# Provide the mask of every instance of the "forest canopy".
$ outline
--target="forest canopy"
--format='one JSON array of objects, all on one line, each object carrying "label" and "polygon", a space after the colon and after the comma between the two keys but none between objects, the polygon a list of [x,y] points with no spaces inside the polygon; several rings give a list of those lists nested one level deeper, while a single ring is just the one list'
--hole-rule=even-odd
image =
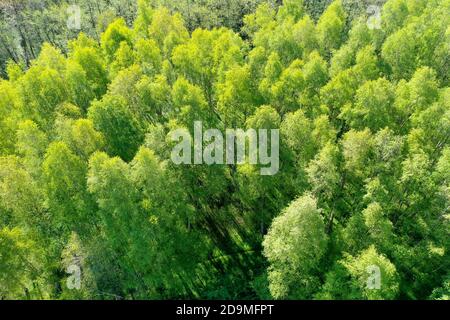
[{"label": "forest canopy", "polygon": [[[81,1],[82,32],[59,28],[70,1],[41,1],[44,8],[37,10],[33,1],[4,1],[0,10],[0,60],[5,71],[0,83],[0,299],[448,299],[450,295],[449,223],[450,215],[450,121],[449,57],[450,47],[450,0],[326,1],[256,1],[202,1]],[[196,120],[209,128],[280,129],[279,173],[263,177],[258,164],[176,165],[169,157],[174,144],[169,135],[178,127],[191,131]],[[368,285],[374,271],[375,287]]]}]

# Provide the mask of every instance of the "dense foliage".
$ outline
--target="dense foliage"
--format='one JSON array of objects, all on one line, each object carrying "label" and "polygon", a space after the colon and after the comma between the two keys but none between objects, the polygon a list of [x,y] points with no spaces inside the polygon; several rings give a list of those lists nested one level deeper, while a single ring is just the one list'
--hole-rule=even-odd
[{"label": "dense foliage", "polygon": [[[1,0],[0,5],[0,75],[5,75],[6,62],[10,59],[27,67],[39,54],[42,44],[46,41],[66,55],[68,51],[67,41],[76,38],[80,31],[97,41],[110,23],[119,17],[124,18],[128,26],[132,26],[137,13],[137,0]],[[282,0],[184,0],[180,1],[172,0],[146,0],[147,4],[154,8],[164,6],[172,12],[181,14],[188,30],[192,31],[199,27],[210,29],[216,27],[228,27],[239,33],[243,25],[244,16],[254,11],[258,4],[266,3],[275,8],[282,4]],[[386,0],[343,0],[343,7],[351,18],[366,12],[369,4],[381,4]],[[317,20],[331,0],[305,0],[304,5],[306,11],[313,19]],[[79,12],[80,24],[72,23]]]},{"label": "dense foliage", "polygon": [[[310,18],[310,1],[286,0],[278,7],[265,2],[239,22],[218,22],[236,30],[205,23],[204,29],[185,22],[178,6],[155,8],[153,1],[139,0],[135,17],[106,19],[105,27],[93,27],[100,34],[82,33],[62,47],[52,38],[46,39],[36,59],[12,56],[0,85],[0,299],[163,299],[167,298],[328,299],[444,299],[449,297],[450,120],[449,57],[450,45],[449,0],[388,0],[382,9],[381,28],[371,28],[366,15],[349,14],[345,1],[336,0]],[[260,176],[258,165],[176,165],[169,159],[173,144],[169,137],[172,130],[183,126],[191,131],[194,121],[202,121],[206,128],[280,128],[280,171],[274,176]],[[367,286],[368,269],[375,266],[381,271],[380,288],[374,290]],[[81,289],[68,286],[74,265],[81,270]],[[239,4],[258,1],[232,1],[239,12],[234,17],[247,13]],[[41,42],[25,40],[30,51]],[[104,1],[110,3],[133,6],[130,1]],[[13,34],[1,33],[0,39]]]},{"label": "dense foliage", "polygon": [[[4,73],[5,63],[9,58],[28,67],[30,62],[38,56],[42,43],[47,42],[66,53],[68,53],[67,40],[76,38],[80,31],[99,41],[101,35],[112,21],[119,17],[123,17],[128,26],[132,25],[137,13],[137,0],[1,0],[0,5],[0,73]],[[149,0],[146,2],[154,8],[163,5],[173,12],[179,12],[183,17],[186,27],[191,31],[198,27],[209,28],[223,26],[231,28],[237,31],[241,28],[244,15],[251,13],[259,3],[266,2],[276,5],[273,0],[185,0],[179,1],[169,0]],[[80,25],[68,23],[70,17],[76,17],[79,9]]]}]

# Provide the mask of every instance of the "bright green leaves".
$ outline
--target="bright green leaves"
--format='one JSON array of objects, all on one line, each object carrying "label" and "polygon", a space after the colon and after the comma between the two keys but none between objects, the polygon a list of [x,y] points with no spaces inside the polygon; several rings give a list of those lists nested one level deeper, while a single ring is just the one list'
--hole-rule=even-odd
[{"label": "bright green leaves", "polygon": [[127,108],[125,100],[119,96],[105,95],[101,101],[97,101],[93,103],[89,110],[88,115],[93,122],[95,128],[103,134],[106,140],[106,150],[113,155],[117,155],[126,160],[131,160],[134,156],[139,146],[143,140],[143,136],[142,129],[139,123],[133,115]]},{"label": "bright green leaves", "polygon": [[278,129],[280,125],[281,119],[279,115],[275,109],[269,106],[262,106],[257,109],[253,115],[249,117],[246,123],[247,128],[262,129]]},{"label": "bright green leaves", "polygon": [[345,162],[345,167],[347,171],[351,174],[356,176],[365,177],[370,169],[369,162],[372,152],[372,135],[369,129],[362,130],[364,131],[359,131],[351,130],[344,135],[342,142],[343,150],[343,154]]},{"label": "bright green leaves", "polygon": [[103,33],[101,38],[102,48],[106,55],[109,61],[112,61],[123,42],[124,42],[130,45],[132,40],[132,31],[127,27],[124,19],[118,19],[111,23],[108,27],[104,33]]},{"label": "bright green leaves", "polygon": [[274,25],[270,23],[274,20],[276,14],[276,10],[275,10],[267,3],[263,3],[256,9],[255,13],[250,14],[244,17],[244,25],[243,29],[249,37],[254,37],[258,31]]},{"label": "bright green leaves", "polygon": [[192,35],[191,39],[184,44],[176,47],[173,52],[172,61],[177,71],[187,79],[193,83],[200,86],[204,91],[209,102],[212,102],[215,84],[219,79],[223,79],[226,71],[236,65],[243,62],[242,47],[244,42],[235,34],[229,30],[223,29],[218,29],[210,31],[201,29],[197,29]]},{"label": "bright green leaves", "polygon": [[359,50],[363,49],[371,44],[378,48],[378,38],[380,37],[377,33],[377,29],[370,30],[367,25],[367,21],[364,19],[360,19],[353,22],[353,26],[349,32],[349,37],[345,44],[342,45],[339,49],[335,51],[330,61],[331,63],[330,72],[333,77],[340,72],[352,66],[356,61],[356,56]]},{"label": "bright green leaves", "polygon": [[249,66],[238,66],[233,68],[226,73],[224,83],[218,84],[218,105],[217,107],[221,117],[221,120],[230,127],[238,127],[242,126],[247,118],[261,101],[261,99],[257,93],[257,89],[253,78]]},{"label": "bright green leaves", "polygon": [[400,79],[403,78],[408,79],[414,71],[416,66],[417,49],[416,48],[417,44],[414,32],[411,28],[404,28],[391,35],[386,41],[383,46],[382,56],[390,65],[394,74]]},{"label": "bright green leaves", "polygon": [[[206,9],[218,2],[210,0],[199,10],[198,1],[181,1],[167,9],[152,6],[157,2],[139,1],[136,21],[115,18],[115,12],[104,11],[93,27],[102,33],[100,41],[80,33],[62,52],[45,43],[38,58],[25,69],[20,62],[7,64],[7,80],[0,80],[0,254],[7,276],[0,275],[0,298],[227,298],[280,298],[377,299],[446,297],[448,266],[449,151],[450,123],[448,79],[448,1],[389,0],[384,7],[381,29],[371,28],[366,17],[352,18],[366,6],[346,1],[304,1],[284,1],[283,5],[264,3],[246,17],[240,33],[234,16],[242,17],[258,0],[222,2],[216,8],[228,8],[218,19]],[[201,121],[205,129],[280,129],[279,172],[271,177],[261,176],[259,164],[197,165],[177,165],[169,160],[173,143],[170,139],[171,130],[185,128],[192,131],[194,122]],[[82,291],[75,293],[64,287],[68,276],[60,273],[75,261],[83,268]],[[237,29],[209,28],[220,21]],[[38,255],[43,256],[45,263],[34,263]],[[331,3],[319,19],[325,2]],[[192,30],[200,22],[204,28]],[[313,11],[314,19],[305,14]]]},{"label": "bright green leaves", "polygon": [[371,203],[363,212],[364,221],[368,231],[373,241],[381,246],[385,245],[389,245],[392,240],[393,233],[393,226],[391,222],[384,214],[380,204],[376,203]]},{"label": "bright green leaves", "polygon": [[356,101],[355,105],[347,105],[344,107],[342,117],[346,119],[353,128],[358,129],[369,128],[373,131],[376,131],[385,127],[395,127],[395,122],[396,116],[393,104],[395,97],[395,93],[393,85],[387,80],[383,78],[373,81],[368,81],[358,89],[355,99]]},{"label": "bright green leaves", "polygon": [[293,60],[306,57],[314,50],[318,48],[314,22],[307,16],[303,16],[304,11],[301,1],[291,1],[281,6],[277,13],[267,4],[261,4],[254,14],[246,16],[244,20],[245,24],[243,30],[251,36],[256,47],[260,46],[269,52],[276,52],[281,58],[282,64],[290,64]]},{"label": "bright green leaves", "polygon": [[46,192],[49,206],[52,212],[55,225],[60,228],[72,230],[79,229],[83,222],[87,217],[85,216],[91,209],[88,196],[86,190],[86,179],[87,167],[85,162],[77,156],[62,142],[56,142],[51,144],[47,150],[43,164],[43,174],[46,185]]},{"label": "bright green leaves", "polygon": [[305,16],[295,24],[292,31],[294,39],[298,44],[301,50],[303,58],[304,58],[313,51],[319,48],[318,45],[318,41],[317,37],[316,30],[314,23],[309,16]]},{"label": "bright green leaves", "polygon": [[325,85],[328,80],[328,73],[327,64],[325,60],[319,55],[317,51],[313,51],[309,56],[307,61],[302,69],[305,82],[306,90],[305,94],[307,92],[319,93],[318,92],[323,85]]},{"label": "bright green leaves", "polygon": [[354,101],[354,96],[356,93],[356,89],[366,81],[378,78],[377,58],[372,46],[367,46],[359,51],[356,56],[356,64],[351,67],[351,68],[341,71],[336,75],[324,86],[322,88],[320,93],[322,102],[329,108],[333,119],[344,107],[348,109],[350,104]]},{"label": "bright green leaves", "polygon": [[14,157],[0,157],[0,208],[5,209],[11,212],[13,221],[18,225],[24,226],[31,221],[35,222],[42,218],[41,214],[43,213],[42,191],[34,180],[21,164],[18,158]]},{"label": "bright green leaves", "polygon": [[74,61],[68,59],[66,69],[66,75],[65,79],[67,84],[70,98],[69,99],[70,102],[78,106],[85,112],[86,112],[90,103],[95,97],[95,93],[92,88],[88,78],[86,72],[81,65]]},{"label": "bright green leaves", "polygon": [[160,49],[157,46],[156,42],[152,39],[148,40],[143,39],[139,39],[135,45],[135,54],[137,63],[141,66],[143,73],[150,76],[157,74],[161,70],[162,66],[162,58]]},{"label": "bright green leaves", "polygon": [[289,111],[293,111],[299,108],[299,101],[301,92],[305,86],[303,72],[302,74],[301,68],[303,64],[301,60],[294,60],[281,74],[278,81],[275,82],[270,89],[270,98],[272,103],[282,115],[283,114]]},{"label": "bright green leaves", "polygon": [[194,122],[202,120],[206,122],[212,124],[212,113],[208,108],[208,104],[203,92],[199,87],[192,84],[181,76],[174,84],[172,90],[172,100],[176,119],[178,124],[190,129],[192,131]]},{"label": "bright green leaves", "polygon": [[137,15],[133,25],[135,33],[140,37],[144,38],[148,36],[148,27],[151,23],[154,11],[153,9],[146,0],[138,0],[137,3]]},{"label": "bright green leaves", "polygon": [[289,148],[299,162],[305,162],[313,157],[315,149],[315,144],[312,135],[313,125],[310,120],[305,115],[303,111],[299,110],[294,113],[287,114],[281,125],[280,131],[281,129],[282,140]]},{"label": "bright green leaves", "polygon": [[[399,29],[400,25],[390,28],[396,31],[387,38],[383,46],[382,53],[382,57],[388,62],[392,69],[393,74],[396,79],[409,79],[417,68],[424,65],[431,66],[442,66],[442,58],[443,48],[448,47],[448,3],[444,2],[440,3],[430,3],[425,7],[424,3],[420,6],[415,6],[414,1],[407,1],[407,10],[418,15],[417,17],[407,19],[406,23]],[[405,1],[390,1],[385,8],[385,14],[405,15]],[[439,67],[438,71],[440,79],[448,79],[447,72],[442,72]],[[403,19],[399,19],[396,23],[402,23]],[[387,20],[392,23],[396,20]],[[438,59],[435,59],[434,55],[437,55]]]},{"label": "bright green leaves", "polygon": [[69,42],[70,54],[70,60],[72,60],[81,66],[84,71],[90,87],[95,94],[98,99],[106,92],[106,88],[108,81],[108,77],[105,60],[98,45],[91,39],[86,36],[81,32],[77,39]]},{"label": "bright green leaves", "polygon": [[382,22],[387,34],[391,34],[395,31],[402,27],[407,19],[408,15],[408,6],[406,0],[391,0],[386,2],[387,3],[383,6],[382,15]]},{"label": "bright green leaves", "polygon": [[150,121],[155,122],[160,119],[166,119],[173,114],[173,109],[171,103],[171,88],[166,77],[162,75],[158,75],[154,80],[144,75],[135,85],[134,90],[137,96],[138,100],[136,108],[140,115],[140,117]]},{"label": "bright green leaves", "polygon": [[269,271],[269,286],[272,296],[277,299],[300,299],[310,298],[312,293],[317,289],[319,281],[316,275],[320,262],[326,251],[327,245],[327,238],[323,221],[319,211],[317,207],[315,199],[310,196],[303,196],[294,201],[290,205],[279,217],[275,218],[270,229],[263,242],[264,250],[264,254],[267,258],[270,264]]},{"label": "bright green leaves", "polygon": [[327,274],[326,278],[326,282],[321,292],[318,297],[326,299],[354,299],[387,300],[397,298],[399,290],[399,280],[397,271],[394,265],[383,255],[377,252],[376,247],[372,246],[355,256],[346,255],[345,258],[338,262],[334,269]]},{"label": "bright green leaves", "polygon": [[[359,296],[364,299],[387,299],[387,300],[396,298],[399,290],[398,275],[395,267],[385,256],[378,253],[375,247],[371,246],[356,257],[347,257],[343,263],[353,280],[353,287]],[[377,281],[380,281],[378,290]],[[375,279],[379,276],[379,280]]]},{"label": "bright green leaves", "polygon": [[54,112],[59,104],[63,102],[67,99],[67,92],[65,82],[62,74],[56,70],[52,68],[36,65],[29,69],[25,75],[18,80],[19,84],[19,90],[22,101],[23,109],[23,113],[25,117],[30,118],[48,130],[54,120]]},{"label": "bright green leaves", "polygon": [[342,43],[344,39],[343,38],[345,25],[346,15],[343,9],[342,4],[340,0],[336,0],[327,8],[320,18],[318,22],[317,27],[318,38],[321,49],[324,54],[328,57],[332,49],[338,49]]},{"label": "bright green leaves", "polygon": [[68,142],[71,147],[77,154],[87,160],[91,154],[98,150],[101,150],[103,147],[105,142],[102,134],[95,130],[92,121],[85,119],[79,119],[74,121],[71,127],[70,134],[67,138]]},{"label": "bright green leaves", "polygon": [[2,137],[0,140],[0,154],[8,154],[12,153],[14,145],[15,137],[15,132],[17,129],[17,122],[20,115],[18,108],[19,104],[19,98],[17,92],[11,82],[0,80],[0,136]]},{"label": "bright green leaves", "polygon": [[287,0],[283,2],[283,6],[279,8],[277,15],[277,19],[281,21],[286,20],[284,19],[292,18],[295,20],[297,20],[303,16],[304,12],[304,7],[303,0]]},{"label": "bright green leaves", "polygon": [[119,71],[127,68],[133,65],[134,61],[133,51],[129,45],[124,41],[122,41],[119,46],[119,47],[115,53],[114,61],[113,62],[111,66],[110,75],[111,78],[114,79]]},{"label": "bright green leaves", "polygon": [[41,294],[40,298],[36,289],[38,288],[34,282],[40,274],[35,262],[37,251],[34,243],[30,240],[22,229],[18,228],[4,228],[0,230],[0,245],[1,251],[0,270],[3,270],[0,274],[0,298],[13,300],[17,299],[44,298]]},{"label": "bright green leaves", "polygon": [[331,200],[336,193],[339,185],[340,179],[338,168],[338,151],[337,147],[331,144],[327,144],[317,155],[314,160],[311,161],[306,169],[310,186],[311,184],[312,192],[320,199]]},{"label": "bright green leaves", "polygon": [[27,120],[19,124],[17,132],[17,136],[16,149],[17,153],[22,156],[22,160],[24,165],[31,174],[39,178],[41,171],[41,165],[44,154],[48,144],[48,138],[46,134],[31,120]]},{"label": "bright green leaves", "polygon": [[188,32],[183,23],[182,17],[178,14],[172,16],[166,8],[161,8],[153,12],[151,24],[148,27],[148,33],[150,38],[154,39],[165,58],[169,58],[172,53],[172,50],[177,46],[186,42],[189,36]]},{"label": "bright green leaves", "polygon": [[[88,184],[89,190],[96,198],[100,209],[99,213],[101,220],[99,226],[102,231],[102,241],[116,253],[114,262],[109,260],[107,263],[117,264],[125,271],[121,291],[127,295],[137,288],[138,297],[164,297],[179,294],[184,290],[181,278],[188,279],[198,260],[191,255],[195,247],[200,259],[202,245],[197,242],[197,234],[188,232],[186,225],[189,209],[184,205],[183,191],[175,184],[152,151],[143,147],[139,151],[131,163],[127,164],[118,158],[109,158],[105,153],[96,153],[91,157],[89,165]],[[157,288],[164,288],[166,292],[158,292]],[[93,264],[101,264],[100,260]],[[166,267],[170,264],[171,268]]]},{"label": "bright green leaves", "polygon": [[438,90],[439,84],[436,78],[436,74],[434,70],[427,67],[424,67],[417,70],[409,83],[410,95],[411,106],[413,111],[421,111],[430,105],[437,100],[438,96]]}]

